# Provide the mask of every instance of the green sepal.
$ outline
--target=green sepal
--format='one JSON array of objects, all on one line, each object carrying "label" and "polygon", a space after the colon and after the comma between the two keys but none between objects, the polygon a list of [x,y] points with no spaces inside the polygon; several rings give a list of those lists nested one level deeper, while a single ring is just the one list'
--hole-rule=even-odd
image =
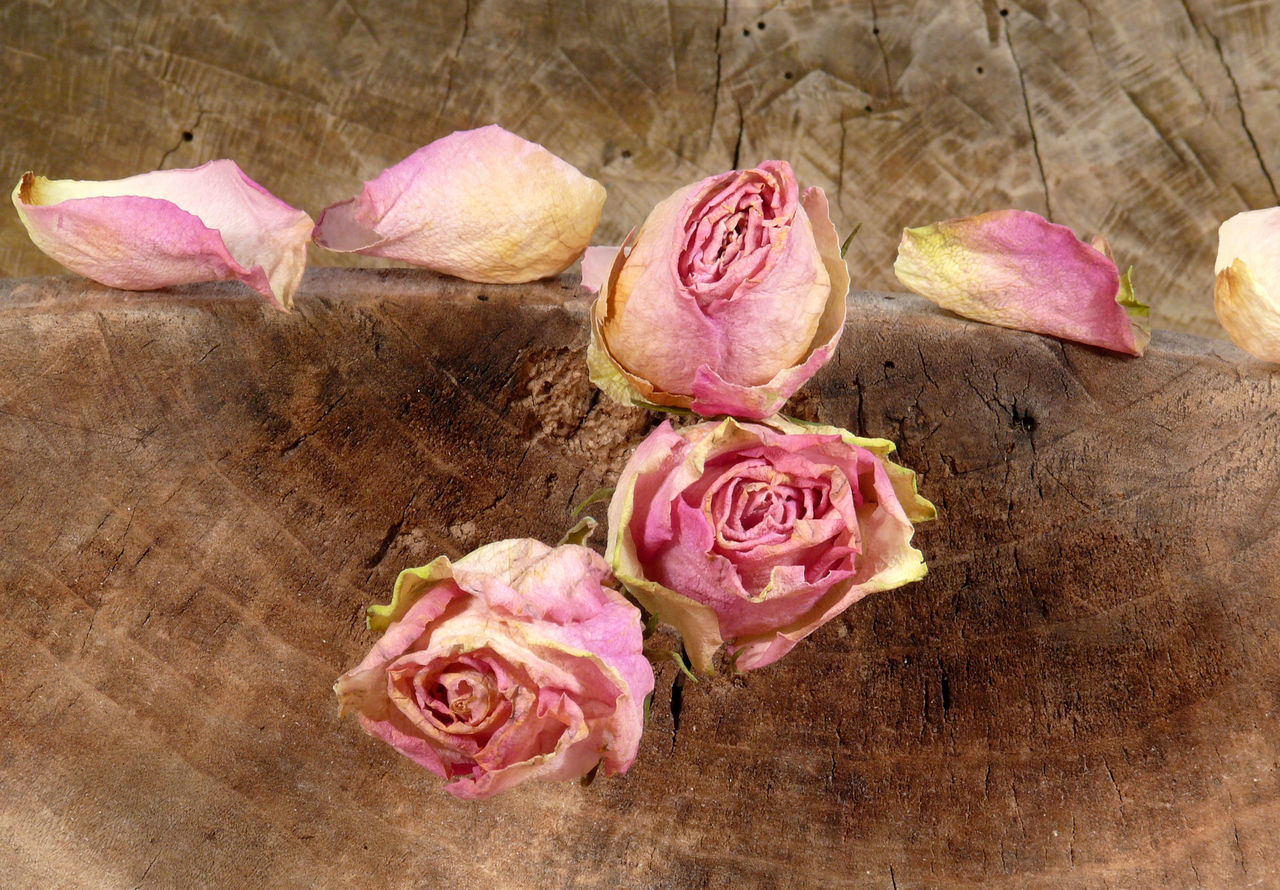
[{"label": "green sepal", "polygon": [[673,650],[669,654],[671,658],[683,673],[686,676],[695,683],[699,682],[698,678],[692,670],[682,654]]},{"label": "green sepal", "polygon": [[850,233],[841,245],[839,252],[842,259],[845,257],[853,239],[858,233],[862,226],[861,222],[854,226]]},{"label": "green sepal", "polygon": [[573,527],[568,530],[560,541],[559,545],[570,544],[580,546],[585,546],[597,527],[598,523],[593,517],[587,516],[577,522]]},{"label": "green sepal", "polygon": [[1120,276],[1120,285],[1116,300],[1128,315],[1138,354],[1141,355],[1150,341],[1150,307],[1139,300],[1134,293],[1131,281],[1133,269],[1131,265],[1126,272]]},{"label": "green sepal", "polygon": [[571,518],[575,518],[590,505],[611,499],[616,489],[615,487],[607,486],[598,489],[593,492],[572,511]]}]

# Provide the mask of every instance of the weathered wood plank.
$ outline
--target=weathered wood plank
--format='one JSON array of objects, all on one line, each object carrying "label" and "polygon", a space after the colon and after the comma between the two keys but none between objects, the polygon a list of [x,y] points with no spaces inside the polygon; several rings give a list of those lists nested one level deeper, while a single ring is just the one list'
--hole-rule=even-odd
[{"label": "weathered wood plank", "polygon": [[[1217,224],[1237,211],[1280,203],[1280,56],[1272,47],[1280,26],[1280,4],[1168,0],[859,0],[855,3],[692,0],[609,3],[458,0],[428,4],[271,0],[250,4],[40,2],[16,0],[0,8],[0,70],[10,98],[0,110],[0,172],[15,182],[24,170],[74,178],[109,178],[229,156],[286,200],[315,214],[418,146],[456,129],[495,121],[545,144],[609,187],[600,240],[614,244],[675,187],[729,167],[779,155],[794,162],[803,180],[829,190],[838,227],[863,226],[850,254],[855,284],[870,289],[897,289],[890,269],[901,227],[1010,205],[1046,213],[1084,235],[1108,233],[1120,262],[1134,264],[1138,292],[1153,299],[1155,326],[1220,337],[1211,299]],[[0,214],[0,275],[47,274],[58,269],[31,246],[14,214]],[[316,251],[314,263],[371,263]]]},{"label": "weathered wood plank", "polygon": [[684,686],[677,730],[670,705],[675,668],[661,667],[652,721],[631,775],[594,784],[530,787],[475,805],[439,793],[436,780],[337,718],[329,685],[369,647],[361,610],[386,595],[399,569],[507,536],[559,537],[572,505],[609,479],[653,418],[594,397],[583,367],[585,300],[569,280],[506,288],[471,285],[412,272],[332,270],[310,272],[294,314],[277,314],[236,285],[129,296],[70,278],[0,283],[0,826],[0,869],[15,886],[141,886],[846,887],[1267,886],[1280,880],[1280,768],[1280,507],[1279,374],[1225,344],[1165,333],[1137,360],[955,319],[914,298],[856,293],[840,353],[795,403],[796,412],[894,439],[943,515],[919,534],[932,571],[922,584],[866,599],[773,667],[745,677]]}]

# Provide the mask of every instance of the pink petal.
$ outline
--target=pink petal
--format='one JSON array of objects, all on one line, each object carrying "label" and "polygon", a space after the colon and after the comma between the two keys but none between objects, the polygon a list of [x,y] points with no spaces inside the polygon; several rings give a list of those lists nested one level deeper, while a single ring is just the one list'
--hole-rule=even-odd
[{"label": "pink petal", "polygon": [[50,180],[27,173],[13,190],[13,202],[35,245],[65,267],[101,283],[128,290],[148,290],[203,281],[237,279],[255,289],[279,309],[289,309],[305,268],[311,217],[281,201],[245,175],[232,160],[214,160],[198,168],[155,171],[115,181]]},{"label": "pink petal", "polygon": [[1148,308],[1137,302],[1114,263],[1105,253],[1078,239],[1068,227],[1053,224],[1034,213],[1007,209],[903,231],[894,271],[905,287],[956,313],[982,322],[1045,334],[1139,356],[1149,339]]},{"label": "pink petal", "polygon": [[726,381],[707,365],[700,367],[695,375],[692,388],[693,400],[689,408],[703,416],[727,415],[748,419],[763,419],[777,413],[786,401],[830,359],[843,332],[847,304],[843,298],[829,303],[818,333],[826,336],[825,342],[813,349],[802,363],[779,371],[773,379],[762,385],[746,386]]},{"label": "pink petal", "polygon": [[581,259],[582,274],[581,281],[582,287],[592,293],[598,293],[607,280],[618,253],[621,248],[617,246],[604,247],[600,246],[588,246]]},{"label": "pink petal", "polygon": [[494,125],[474,130],[459,131],[428,144],[366,183],[360,195],[324,209],[313,234],[315,242],[329,249],[405,261],[472,281],[491,283],[518,283],[558,275],[582,255],[597,225],[605,198],[605,188],[544,148]]}]

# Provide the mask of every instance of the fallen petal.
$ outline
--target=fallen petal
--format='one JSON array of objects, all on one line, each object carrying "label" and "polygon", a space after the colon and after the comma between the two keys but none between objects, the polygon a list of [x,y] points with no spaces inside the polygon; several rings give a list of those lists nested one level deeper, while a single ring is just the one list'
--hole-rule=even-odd
[{"label": "fallen petal", "polygon": [[1215,265],[1214,302],[1219,321],[1234,343],[1254,356],[1270,362],[1280,363],[1280,207],[1239,213],[1222,224],[1219,231],[1219,249]]},{"label": "fallen petal", "polygon": [[245,175],[232,160],[214,160],[198,168],[163,170],[112,181],[51,180],[26,172],[12,193],[13,202],[33,242],[45,253],[69,269],[101,283],[126,290],[148,290],[196,282],[237,279],[255,289],[281,310],[289,309],[306,265],[306,249],[312,222],[308,214],[287,205]]},{"label": "fallen petal", "polygon": [[560,274],[583,254],[597,225],[605,198],[605,188],[544,148],[494,125],[478,129],[456,132],[423,147],[366,183],[360,195],[324,209],[312,235],[317,243],[329,249],[405,261],[478,283],[519,283]]},{"label": "fallen petal", "polygon": [[894,270],[902,285],[953,312],[982,322],[1049,335],[1140,356],[1149,340],[1148,308],[1135,299],[1126,274],[1122,277],[1103,240],[1097,247],[1079,240],[1069,228],[1049,222],[1035,213],[1008,209],[904,230]]}]

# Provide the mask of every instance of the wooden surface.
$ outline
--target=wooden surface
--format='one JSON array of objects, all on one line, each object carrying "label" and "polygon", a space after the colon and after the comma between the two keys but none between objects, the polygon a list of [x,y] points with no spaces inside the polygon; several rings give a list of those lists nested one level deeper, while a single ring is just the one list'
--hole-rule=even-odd
[{"label": "wooden surface", "polygon": [[[1280,2],[1273,0],[862,0],[843,2],[496,0],[255,0],[251,2],[12,0],[0,6],[0,77],[8,97],[0,111],[0,178],[13,183],[27,168],[54,177],[107,178],[232,156],[261,183],[314,215],[420,145],[455,129],[496,122],[549,146],[609,188],[599,241],[614,244],[674,188],[733,166],[776,156],[792,160],[803,181],[829,190],[838,229],[863,225],[850,254],[855,287],[896,290],[891,267],[902,227],[1008,206],[1046,213],[1082,234],[1107,233],[1121,263],[1133,263],[1137,292],[1152,303],[1155,326],[1221,338],[1211,302],[1217,224],[1240,210],[1276,205],[1280,168]],[[12,211],[0,213],[0,276],[37,275],[60,271],[32,247]],[[370,264],[315,250],[313,262]]]},{"label": "wooden surface", "polygon": [[673,708],[674,666],[660,666],[651,722],[632,773],[591,785],[528,786],[482,804],[452,800],[433,777],[339,718],[329,684],[369,648],[363,607],[386,598],[398,570],[506,536],[560,537],[572,506],[609,479],[653,419],[595,396],[584,374],[586,301],[571,279],[510,288],[470,285],[400,270],[310,272],[293,314],[274,313],[239,285],[192,286],[170,294],[126,295],[66,277],[0,283],[0,871],[9,887],[925,888],[1275,887],[1280,881],[1280,506],[1280,374],[1220,342],[1161,332],[1137,361],[951,317],[914,298],[855,293],[839,354],[794,403],[794,413],[894,439],[942,514],[917,537],[932,569],[923,583],[865,599],[774,666],[739,679],[686,684]]}]

